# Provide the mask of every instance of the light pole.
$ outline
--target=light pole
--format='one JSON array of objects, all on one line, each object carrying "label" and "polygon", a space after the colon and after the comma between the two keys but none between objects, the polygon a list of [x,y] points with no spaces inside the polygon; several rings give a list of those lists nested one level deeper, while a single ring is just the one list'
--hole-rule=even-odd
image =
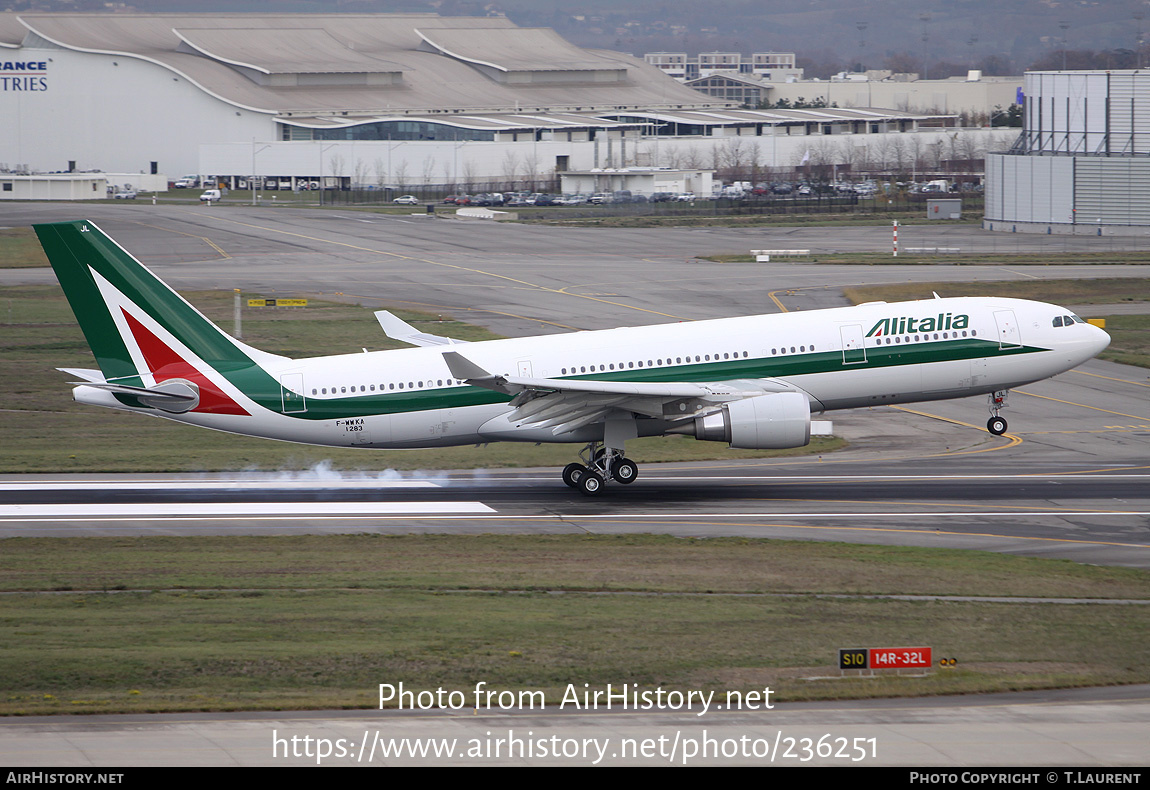
[{"label": "light pole", "polygon": [[1059,21],[1059,27],[1063,30],[1062,43],[1062,70],[1067,71],[1067,31],[1070,26],[1069,21]]},{"label": "light pole", "polygon": [[319,205],[322,207],[324,203],[325,184],[324,179],[323,156],[326,151],[336,147],[336,142],[324,147],[321,142],[319,154]]},{"label": "light pole", "polygon": [[255,140],[253,137],[252,142],[252,161],[251,176],[248,183],[252,193],[252,205],[257,206],[256,175],[256,154],[271,147],[270,144],[265,144],[257,150]]},{"label": "light pole", "polygon": [[927,13],[923,13],[918,16],[923,24],[923,30],[921,35],[921,39],[923,43],[923,72],[922,79],[927,80],[929,76],[928,73],[928,65],[927,61],[928,55],[929,30],[928,25],[932,18],[931,14]]},{"label": "light pole", "polygon": [[1142,51],[1144,44],[1144,37],[1142,27],[1142,22],[1145,16],[1143,10],[1137,10],[1133,13],[1133,17],[1136,22],[1136,52],[1135,50],[1136,59],[1135,64],[1138,69],[1142,69]]}]

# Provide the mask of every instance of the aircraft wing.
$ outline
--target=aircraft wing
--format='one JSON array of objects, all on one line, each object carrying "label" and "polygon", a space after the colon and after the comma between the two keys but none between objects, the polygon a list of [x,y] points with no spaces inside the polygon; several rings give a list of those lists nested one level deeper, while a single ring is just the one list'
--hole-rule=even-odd
[{"label": "aircraft wing", "polygon": [[696,417],[721,408],[722,403],[771,392],[794,391],[794,387],[783,382],[768,379],[762,380],[699,383],[689,382],[652,383],[532,378],[490,373],[457,352],[447,351],[443,356],[452,376],[469,384],[513,395],[511,420],[523,426],[552,429],[554,434],[565,433],[606,418],[612,412],[626,411],[671,421]]},{"label": "aircraft wing", "polygon": [[468,342],[421,332],[389,311],[381,310],[374,313],[385,333],[389,338],[414,345],[424,347],[463,344]]}]

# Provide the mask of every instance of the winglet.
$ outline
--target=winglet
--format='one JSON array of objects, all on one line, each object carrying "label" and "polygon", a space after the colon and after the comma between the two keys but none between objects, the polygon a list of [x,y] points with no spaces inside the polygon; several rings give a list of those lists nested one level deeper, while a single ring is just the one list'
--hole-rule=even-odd
[{"label": "winglet", "polygon": [[419,332],[416,328],[394,315],[389,311],[381,310],[374,313],[385,333],[391,339],[412,344],[417,346],[426,347],[461,344],[466,342],[442,336]]}]

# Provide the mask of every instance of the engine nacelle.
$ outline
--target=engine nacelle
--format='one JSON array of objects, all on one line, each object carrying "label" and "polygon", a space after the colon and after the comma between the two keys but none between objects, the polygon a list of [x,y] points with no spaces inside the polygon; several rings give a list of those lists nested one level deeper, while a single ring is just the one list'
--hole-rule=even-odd
[{"label": "engine nacelle", "polygon": [[733,449],[781,449],[806,446],[810,440],[810,406],[806,396],[798,392],[783,392],[763,395],[723,404],[721,411],[695,418],[693,423],[667,432],[691,435],[700,440],[728,442]]}]

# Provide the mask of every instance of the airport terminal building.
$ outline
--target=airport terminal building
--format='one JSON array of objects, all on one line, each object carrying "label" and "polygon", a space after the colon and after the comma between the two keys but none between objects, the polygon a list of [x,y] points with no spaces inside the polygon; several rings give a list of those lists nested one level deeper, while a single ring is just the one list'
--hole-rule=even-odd
[{"label": "airport terminal building", "polygon": [[954,144],[953,116],[871,108],[759,111],[686,88],[643,60],[618,52],[577,48],[549,29],[520,28],[502,17],[442,17],[432,14],[301,15],[23,14],[0,14],[0,113],[6,128],[0,139],[0,173],[103,171],[221,176],[237,188],[254,175],[281,188],[372,186],[395,188],[551,177],[560,172],[636,166],[696,169],[753,163],[761,168],[792,168],[801,162],[848,163],[860,150],[921,151]]},{"label": "airport terminal building", "polygon": [[1026,96],[1023,131],[1009,151],[986,156],[986,205],[984,226],[993,230],[1040,233],[1138,234],[1150,233],[1150,71],[1072,71],[1068,72],[1030,72],[1025,77]]}]

